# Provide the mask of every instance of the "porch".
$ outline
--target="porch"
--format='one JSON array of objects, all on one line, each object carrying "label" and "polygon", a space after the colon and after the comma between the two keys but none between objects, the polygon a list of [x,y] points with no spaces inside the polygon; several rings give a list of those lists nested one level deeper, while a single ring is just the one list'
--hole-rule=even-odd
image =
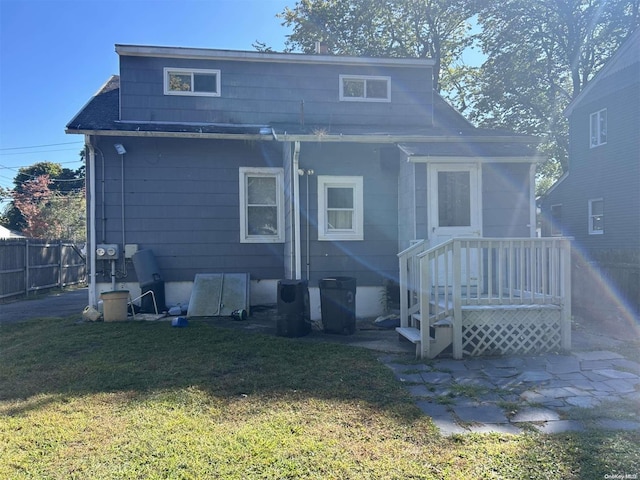
[{"label": "porch", "polygon": [[396,329],[398,333],[416,345],[416,357],[433,359],[451,346],[453,358],[460,359],[464,356],[530,354],[560,349],[567,350],[571,349],[570,243],[566,238],[453,238],[431,249],[423,239],[399,253],[401,326]]}]

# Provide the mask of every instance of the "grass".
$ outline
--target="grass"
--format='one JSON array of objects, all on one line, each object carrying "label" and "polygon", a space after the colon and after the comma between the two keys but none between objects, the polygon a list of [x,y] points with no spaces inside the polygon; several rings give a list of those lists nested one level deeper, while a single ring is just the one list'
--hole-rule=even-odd
[{"label": "grass", "polygon": [[404,388],[376,358],[375,352],[345,346],[302,342],[291,339],[255,335],[217,328],[214,321],[192,321],[187,329],[172,329],[168,323],[85,323],[71,318],[36,320],[20,324],[0,325],[0,478],[22,479],[33,478],[61,479],[114,478],[185,479],[215,478],[230,479],[436,479],[603,478],[607,475],[638,473],[640,432],[593,431],[550,436],[533,433],[518,435],[468,435],[442,439],[428,417],[422,415]]}]

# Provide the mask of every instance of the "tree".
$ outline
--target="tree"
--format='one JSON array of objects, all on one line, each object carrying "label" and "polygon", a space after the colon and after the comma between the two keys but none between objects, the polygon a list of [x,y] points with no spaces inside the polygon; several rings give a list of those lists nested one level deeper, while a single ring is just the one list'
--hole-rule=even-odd
[{"label": "tree", "polygon": [[21,191],[14,193],[14,207],[19,210],[23,217],[26,225],[22,230],[25,235],[37,238],[62,238],[74,240],[80,240],[85,237],[84,217],[85,203],[84,189],[78,192],[62,194],[49,188],[52,183],[49,175],[44,174],[23,182]]},{"label": "tree", "polygon": [[[40,162],[27,167],[20,168],[14,179],[14,188],[3,193],[3,197],[15,199],[5,208],[2,220],[4,225],[13,230],[22,231],[28,226],[23,213],[17,206],[15,200],[16,196],[24,192],[25,186],[29,185],[29,188],[33,188],[32,181],[42,176],[47,176],[50,182],[46,187],[52,192],[51,201],[55,202],[57,198],[67,196],[76,197],[81,195],[84,202],[84,165],[76,170],[64,168],[59,164],[50,162]],[[81,158],[83,158],[83,152],[81,152]],[[70,204],[74,204],[73,200]]]},{"label": "tree", "polygon": [[465,48],[471,44],[472,38],[468,33],[470,27],[469,20],[474,14],[474,2],[462,0],[299,0],[292,9],[287,8],[278,16],[284,20],[282,25],[294,28],[286,43],[288,51],[300,50],[306,53],[314,53],[316,42],[325,43],[329,53],[342,55],[429,58],[434,59],[434,89],[439,92],[453,86],[448,78],[450,70]]},{"label": "tree", "polygon": [[[546,136],[546,140],[541,147],[541,151],[550,161],[539,171],[539,175],[557,177],[568,169],[568,127],[563,112],[571,100],[576,97],[632,31],[640,25],[639,8],[640,0],[508,0],[502,2],[483,0],[479,10],[478,21],[482,28],[479,38],[482,49],[488,58],[481,68],[480,81],[474,101],[472,119],[478,124],[490,127],[507,127],[521,133]],[[553,182],[542,182],[540,186],[549,185]]]}]

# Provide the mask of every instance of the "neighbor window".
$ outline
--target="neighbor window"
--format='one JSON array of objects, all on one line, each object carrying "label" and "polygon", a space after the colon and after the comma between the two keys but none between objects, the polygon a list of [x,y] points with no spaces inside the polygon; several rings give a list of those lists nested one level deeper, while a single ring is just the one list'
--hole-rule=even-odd
[{"label": "neighbor window", "polygon": [[589,212],[589,234],[604,234],[604,203],[603,199],[591,199],[588,204]]},{"label": "neighbor window", "polygon": [[220,96],[220,70],[164,68],[164,91],[165,95],[182,95],[205,96]]},{"label": "neighbor window", "polygon": [[340,101],[361,101],[384,102],[390,101],[390,77],[376,76],[354,76],[340,75]]},{"label": "neighbor window", "polygon": [[318,240],[363,240],[363,178],[358,176],[318,176]]},{"label": "neighbor window", "polygon": [[590,147],[594,147],[608,143],[607,142],[607,109],[603,109],[590,115]]},{"label": "neighbor window", "polygon": [[554,236],[562,236],[562,228],[561,224],[562,220],[562,204],[550,205],[551,235]]},{"label": "neighbor window", "polygon": [[242,243],[275,243],[284,241],[284,206],[283,169],[277,168],[240,168],[240,239]]}]

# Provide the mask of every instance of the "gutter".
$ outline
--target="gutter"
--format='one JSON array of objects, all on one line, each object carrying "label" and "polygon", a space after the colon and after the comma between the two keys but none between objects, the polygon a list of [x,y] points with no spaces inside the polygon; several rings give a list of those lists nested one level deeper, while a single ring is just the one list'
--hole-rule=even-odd
[{"label": "gutter", "polygon": [[284,133],[278,134],[270,127],[268,133],[263,134],[180,132],[128,130],[71,129],[67,128],[64,133],[71,134],[77,134],[124,137],[178,138],[182,138],[270,141],[289,142],[350,143],[464,143],[470,142],[485,143],[499,143],[503,142],[528,144],[541,142],[539,137],[525,136],[437,136],[382,134],[361,135],[353,134],[292,134]]},{"label": "gutter", "polygon": [[66,128],[65,134],[79,134],[101,136],[124,137],[142,137],[165,138],[189,138],[212,139],[237,140],[245,140],[270,141],[274,140],[274,136],[269,130],[269,134],[239,134],[217,133],[183,132],[144,131],[116,130],[73,129]]}]

